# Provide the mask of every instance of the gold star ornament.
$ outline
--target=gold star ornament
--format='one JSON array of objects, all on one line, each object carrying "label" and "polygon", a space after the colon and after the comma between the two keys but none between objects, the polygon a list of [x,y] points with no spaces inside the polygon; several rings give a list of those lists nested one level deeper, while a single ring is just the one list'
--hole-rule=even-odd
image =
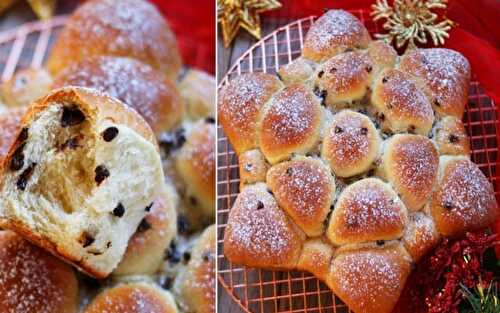
[{"label": "gold star ornament", "polygon": [[445,17],[441,18],[431,10],[435,9],[447,9],[447,0],[395,0],[392,7],[388,4],[387,0],[377,0],[376,4],[372,5],[373,10],[371,14],[374,20],[385,19],[383,28],[389,32],[382,34],[376,34],[375,37],[390,43],[394,41],[397,47],[401,49],[406,43],[408,48],[412,48],[416,47],[416,43],[426,44],[428,35],[432,40],[433,44],[436,46],[444,43],[445,39],[449,37],[449,30],[456,24]]},{"label": "gold star ornament", "polygon": [[[27,1],[38,18],[43,19],[48,19],[52,17],[54,13],[56,4],[56,0],[27,0]],[[19,0],[0,0],[0,15],[16,3]]]},{"label": "gold star ornament", "polygon": [[281,7],[281,4],[275,0],[217,0],[217,10],[218,20],[221,26],[224,45],[227,48],[234,39],[240,28],[243,28],[256,38],[260,40],[261,36],[260,18],[259,14],[263,12],[273,10]]}]

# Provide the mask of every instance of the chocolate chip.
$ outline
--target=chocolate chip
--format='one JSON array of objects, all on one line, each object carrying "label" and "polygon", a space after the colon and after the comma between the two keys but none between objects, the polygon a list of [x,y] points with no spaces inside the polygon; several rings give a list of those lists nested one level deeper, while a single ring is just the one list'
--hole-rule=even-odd
[{"label": "chocolate chip", "polygon": [[293,174],[293,169],[294,168],[290,167],[286,169],[286,174],[290,176]]},{"label": "chocolate chip", "polygon": [[373,176],[375,172],[375,170],[374,169],[370,169],[367,174],[367,176]]},{"label": "chocolate chip", "polygon": [[449,140],[451,143],[455,143],[459,142],[459,138],[458,136],[454,134],[450,134],[449,136]]},{"label": "chocolate chip", "polygon": [[205,122],[211,124],[215,124],[215,119],[212,117],[207,117],[206,119],[205,117]]},{"label": "chocolate chip", "polygon": [[179,252],[175,247],[175,245],[168,250],[167,251],[166,256],[167,260],[168,260],[173,264],[179,263],[181,259],[181,256]]},{"label": "chocolate chip", "polygon": [[373,66],[369,65],[366,67],[366,71],[369,73],[372,71],[372,67]]},{"label": "chocolate chip", "polygon": [[334,67],[333,67],[328,71],[332,74],[333,74],[338,70]]},{"label": "chocolate chip", "polygon": [[64,150],[68,148],[73,150],[81,146],[79,144],[79,139],[81,139],[77,136],[78,137],[73,137],[67,140],[61,145],[60,150]]},{"label": "chocolate chip", "polygon": [[365,115],[368,113],[366,109],[359,109],[358,112],[362,114],[366,114]]},{"label": "chocolate chip", "polygon": [[410,134],[414,134],[416,129],[417,128],[413,125],[411,125],[408,127],[408,131]]},{"label": "chocolate chip", "polygon": [[264,205],[262,201],[258,200],[257,203],[257,210],[260,210],[264,208]]},{"label": "chocolate chip", "polygon": [[388,78],[387,77],[383,77],[382,82],[382,83],[386,83],[388,80]]},{"label": "chocolate chip", "polygon": [[173,281],[172,277],[166,277],[163,282],[162,284],[161,284],[164,289],[170,289],[172,286]]},{"label": "chocolate chip", "polygon": [[146,212],[150,212],[151,209],[154,203],[155,202],[151,202],[148,206],[146,206],[145,210]]},{"label": "chocolate chip", "polygon": [[81,234],[80,243],[82,244],[83,248],[85,248],[93,244],[95,240],[95,239],[93,236],[86,232],[85,232]]},{"label": "chocolate chip", "polygon": [[108,177],[109,177],[110,174],[106,167],[104,165],[100,165],[95,168],[95,182],[99,185]]},{"label": "chocolate chip", "polygon": [[453,204],[449,201],[445,201],[443,204],[443,208],[447,210],[452,210],[453,208]]},{"label": "chocolate chip", "polygon": [[367,135],[368,131],[369,130],[365,127],[362,127],[361,130],[361,134],[363,135]]},{"label": "chocolate chip", "polygon": [[179,128],[176,132],[172,133],[164,133],[160,134],[159,138],[159,142],[160,146],[166,154],[168,154],[172,151],[176,150],[184,144],[186,140],[184,133],[184,129],[183,128]]},{"label": "chocolate chip", "polygon": [[344,52],[352,52],[353,50],[353,49],[349,47],[350,48],[346,48]]},{"label": "chocolate chip", "polygon": [[384,121],[385,120],[385,116],[384,113],[379,113],[378,117],[380,121]]},{"label": "chocolate chip", "polygon": [[186,142],[185,131],[182,127],[175,132],[176,143],[177,147],[180,147]]},{"label": "chocolate chip", "polygon": [[26,189],[27,183],[29,179],[33,173],[34,169],[37,164],[36,163],[32,163],[22,172],[19,178],[16,183],[18,189],[22,191],[23,191]]},{"label": "chocolate chip", "polygon": [[112,242],[110,241],[109,240],[106,244],[106,248],[108,249],[112,246]]},{"label": "chocolate chip", "polygon": [[177,221],[177,226],[179,234],[187,234],[189,229],[189,222],[186,216],[182,215],[179,215]]},{"label": "chocolate chip", "polygon": [[320,78],[324,75],[324,71],[322,70],[318,72],[318,78]]},{"label": "chocolate chip", "polygon": [[313,92],[317,97],[321,97],[321,91],[318,86],[315,86],[313,90]]},{"label": "chocolate chip", "polygon": [[440,103],[438,99],[436,97],[434,100],[434,105],[438,107],[440,107]]},{"label": "chocolate chip", "polygon": [[274,196],[273,192],[269,189],[267,189],[267,191],[270,195]]},{"label": "chocolate chip", "polygon": [[146,218],[143,218],[140,223],[137,229],[138,232],[144,232],[150,229],[151,227],[151,225],[147,222]]},{"label": "chocolate chip", "polygon": [[28,128],[24,127],[26,128],[22,128],[22,129],[18,136],[16,140],[18,142],[23,142],[27,140],[28,138]]},{"label": "chocolate chip", "polygon": [[250,172],[252,170],[253,164],[251,163],[246,163],[244,167],[247,172]]},{"label": "chocolate chip", "polygon": [[392,104],[388,103],[386,107],[387,107],[388,110],[391,110],[393,108]]},{"label": "chocolate chip", "polygon": [[118,128],[113,126],[114,127],[109,127],[105,130],[102,133],[102,138],[105,140],[103,141],[109,142],[113,140],[118,134],[119,132]]},{"label": "chocolate chip", "polygon": [[343,129],[341,127],[337,126],[335,126],[334,132],[336,133],[334,134],[339,134],[343,132]]},{"label": "chocolate chip", "polygon": [[21,170],[24,165],[24,155],[23,151],[25,144],[23,144],[17,148],[14,153],[10,163],[10,169],[14,171]]},{"label": "chocolate chip", "polygon": [[385,243],[385,241],[383,240],[377,240],[376,243],[378,246],[383,246]]},{"label": "chocolate chip", "polygon": [[204,251],[202,255],[202,258],[204,262],[208,262],[212,260],[213,258],[212,253],[209,251]]},{"label": "chocolate chip", "polygon": [[190,253],[186,251],[187,252],[184,252],[182,257],[183,261],[184,264],[188,263],[191,258],[191,254]]},{"label": "chocolate chip", "polygon": [[61,126],[64,127],[74,126],[80,124],[85,120],[85,116],[82,111],[75,106],[69,107],[65,106],[67,107],[63,107],[62,115],[61,120]]},{"label": "chocolate chip", "polygon": [[192,196],[191,196],[188,198],[191,205],[196,206],[198,202],[196,198]]},{"label": "chocolate chip", "polygon": [[117,203],[119,204],[113,209],[113,215],[117,217],[122,217],[124,215],[125,211],[125,210],[124,206],[121,203]]}]

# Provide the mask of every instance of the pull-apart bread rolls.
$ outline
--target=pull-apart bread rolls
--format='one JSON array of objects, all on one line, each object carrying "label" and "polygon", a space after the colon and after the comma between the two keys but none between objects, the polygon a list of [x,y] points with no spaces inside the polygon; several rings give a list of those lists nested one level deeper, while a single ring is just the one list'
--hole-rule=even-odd
[{"label": "pull-apart bread rolls", "polygon": [[71,64],[96,56],[113,56],[128,57],[142,61],[163,73],[172,80],[175,80],[181,67],[181,59],[175,37],[168,24],[164,18],[154,5],[145,0],[91,0],[84,3],[70,16],[66,25],[57,39],[47,61],[47,67],[50,73],[54,76]]},{"label": "pull-apart bread rolls", "polygon": [[151,129],[141,117],[122,103],[98,92],[88,89],[72,87],[56,90],[31,105],[22,120],[18,134],[3,162],[1,187],[2,203],[0,214],[3,227],[11,229],[96,278],[106,277],[116,266],[123,256],[129,239],[164,186],[163,173],[158,148]]},{"label": "pull-apart bread rolls", "polygon": [[442,237],[457,236],[489,226],[499,214],[492,186],[481,170],[469,160],[470,143],[461,119],[467,99],[470,70],[467,60],[457,52],[446,49],[415,49],[400,57],[392,47],[382,42],[372,41],[362,23],[346,11],[330,10],[317,20],[306,35],[302,56],[280,69],[278,79],[270,74],[250,73],[235,77],[222,87],[219,99],[219,120],[238,156],[240,175],[240,191],[230,212],[224,236],[224,253],[231,262],[248,266],[308,270],[322,280],[356,313],[390,313],[397,301],[414,263],[436,246]]}]

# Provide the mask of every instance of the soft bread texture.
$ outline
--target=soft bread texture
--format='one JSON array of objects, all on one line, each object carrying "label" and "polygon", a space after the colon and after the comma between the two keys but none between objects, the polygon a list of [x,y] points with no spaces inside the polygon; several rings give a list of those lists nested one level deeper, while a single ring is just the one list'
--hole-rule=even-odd
[{"label": "soft bread texture", "polygon": [[52,78],[46,70],[38,68],[27,68],[17,72],[8,80],[3,83],[0,88],[0,97],[7,106],[12,107],[26,106],[49,92],[52,82]]},{"label": "soft bread texture", "polygon": [[135,282],[133,283],[125,283],[106,289],[97,295],[97,296],[84,311],[84,313],[177,313],[178,311],[174,300],[171,294],[157,286],[146,282]]},{"label": "soft bread texture", "polygon": [[129,240],[146,213],[145,208],[149,206],[164,185],[162,168],[157,146],[153,133],[145,121],[137,113],[120,102],[90,89],[72,87],[56,90],[30,106],[21,123],[22,128],[3,163],[1,192],[2,196],[2,207],[0,211],[3,227],[11,229],[96,278],[106,277],[116,266],[123,256]]},{"label": "soft bread texture", "polygon": [[78,284],[75,273],[71,267],[40,248],[33,245],[18,235],[10,231],[0,231],[0,311],[6,313],[76,313],[78,300]]},{"label": "soft bread texture", "polygon": [[211,218],[215,217],[215,155],[216,133],[215,124],[206,122],[200,119],[189,131],[186,136],[186,142],[182,147],[176,157],[176,168],[186,187],[185,196],[191,199],[193,210],[197,208],[201,211],[201,215]]},{"label": "soft bread texture", "polygon": [[473,231],[483,228],[487,226],[498,217],[499,213],[498,206],[494,194],[493,188],[479,168],[467,158],[462,156],[453,157],[451,156],[440,156],[439,175],[439,186],[433,195],[431,203],[431,213],[439,233],[445,236],[457,236],[461,234],[465,231]]},{"label": "soft bread texture", "polygon": [[364,247],[342,250],[337,251],[336,255],[332,263],[331,272],[327,280],[328,285],[348,306],[353,311],[358,313],[390,312],[396,303],[403,289],[406,279],[410,273],[411,269],[411,259],[400,244],[387,244],[386,246],[374,248],[370,247]]},{"label": "soft bread texture", "polygon": [[379,155],[379,149],[381,142],[380,135],[372,121],[365,115],[349,110],[344,110],[335,114],[327,128],[322,147],[321,155],[329,164],[334,173],[338,176],[343,177],[348,177],[360,174],[368,170]]},{"label": "soft bread texture", "polygon": [[205,229],[194,245],[189,262],[176,278],[173,289],[174,294],[181,307],[187,312],[202,313],[213,313],[216,311],[215,304],[215,289],[216,275],[215,271],[216,253],[216,225],[211,225]]},{"label": "soft bread texture", "polygon": [[184,112],[184,106],[176,87],[160,72],[146,64],[130,58],[101,56],[86,59],[78,63],[73,64],[60,72],[55,78],[53,85],[54,89],[66,86],[78,86],[92,88],[105,93],[112,97],[120,100],[134,109],[147,121],[157,136],[162,132],[170,130],[179,124]]},{"label": "soft bread texture", "polygon": [[0,140],[0,160],[2,160],[7,154],[10,147],[15,140],[19,132],[19,128],[21,123],[21,120],[27,109],[24,106],[19,108],[12,108],[8,109],[0,114],[0,127],[1,131]]},{"label": "soft bread texture", "polygon": [[159,271],[165,255],[165,251],[176,234],[177,229],[177,216],[174,205],[173,200],[175,196],[171,194],[169,188],[165,188],[160,194],[151,204],[151,205],[136,231],[130,239],[125,253],[117,268],[113,272],[113,276],[138,275],[152,275]]},{"label": "soft bread texture", "polygon": [[209,117],[215,118],[215,93],[214,91],[216,87],[215,77],[205,72],[194,69],[189,69],[179,84],[179,88],[181,96],[186,106],[187,117],[194,120]]},{"label": "soft bread texture", "polygon": [[[371,41],[363,25],[346,11],[330,10],[314,23],[306,36],[302,56],[277,71],[285,86],[276,83],[273,88],[263,88],[264,82],[276,82],[270,74],[250,73],[236,77],[223,85],[219,120],[240,161],[240,191],[230,212],[224,236],[224,254],[233,263],[246,266],[308,270],[326,282],[355,313],[391,313],[414,263],[436,246],[441,237],[463,235],[467,231],[480,229],[492,223],[499,214],[492,187],[479,168],[467,158],[471,146],[461,119],[468,93],[470,69],[466,59],[458,53],[447,49],[415,49],[400,58],[392,47],[379,41]],[[246,131],[235,131],[233,120],[237,118]],[[226,97],[245,93],[242,97]]]},{"label": "soft bread texture", "polygon": [[91,0],[84,3],[70,16],[64,28],[58,37],[52,49],[47,62],[47,67],[50,73],[54,76],[71,64],[96,56],[117,56],[134,58],[150,65],[164,74],[172,80],[176,78],[181,67],[181,59],[174,34],[160,12],[150,3],[145,0]]},{"label": "soft bread texture", "polygon": [[260,183],[243,188],[232,209],[224,237],[224,253],[233,262],[250,266],[273,268],[295,268],[298,261],[305,236],[290,220],[279,207],[275,199],[267,190],[265,184]]}]

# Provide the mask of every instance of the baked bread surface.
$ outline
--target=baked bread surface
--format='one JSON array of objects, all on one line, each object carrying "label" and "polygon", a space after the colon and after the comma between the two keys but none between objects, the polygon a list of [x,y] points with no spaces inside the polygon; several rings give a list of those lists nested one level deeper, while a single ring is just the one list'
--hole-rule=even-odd
[{"label": "baked bread surface", "polygon": [[314,23],[305,37],[304,48],[300,57],[279,69],[277,79],[268,73],[249,73],[236,77],[223,86],[219,100],[219,121],[238,155],[240,174],[240,191],[230,211],[224,235],[223,254],[235,264],[276,269],[299,269],[309,271],[322,280],[356,313],[390,313],[397,301],[413,265],[445,236],[456,236],[488,226],[499,214],[492,185],[478,167],[469,160],[470,143],[461,119],[468,95],[470,68],[467,60],[457,52],[440,48],[412,50],[400,57],[390,45],[371,40],[363,24],[348,12],[331,9]]}]

